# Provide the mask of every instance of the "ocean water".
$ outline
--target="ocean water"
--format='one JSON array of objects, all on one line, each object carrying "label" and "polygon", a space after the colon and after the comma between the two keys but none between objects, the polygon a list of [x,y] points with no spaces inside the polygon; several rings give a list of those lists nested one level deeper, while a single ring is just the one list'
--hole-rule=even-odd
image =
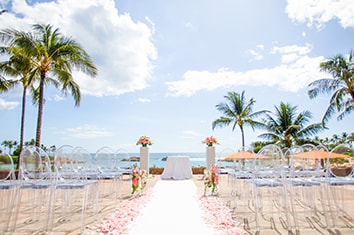
[{"label": "ocean water", "polygon": [[[165,167],[166,161],[161,160],[169,156],[188,156],[192,167],[205,166],[206,166],[206,153],[204,152],[194,152],[190,153],[149,153],[149,167]],[[139,157],[140,153],[129,153],[129,157]],[[222,165],[226,166],[231,164],[233,163],[229,162],[222,161]],[[130,164],[127,162],[120,162],[121,166],[127,166]],[[0,163],[0,171],[1,169],[5,169],[9,166],[5,165],[1,165]],[[139,165],[139,162],[132,162],[130,163]],[[94,153],[91,153],[92,157],[94,157]],[[125,154],[124,158],[128,157]],[[217,162],[218,158],[217,160],[216,158],[216,164]]]},{"label": "ocean water", "polygon": [[[161,160],[169,156],[188,156],[192,167],[202,166],[206,166],[206,152],[202,152],[198,153],[195,152],[191,153],[149,153],[149,167],[165,167],[165,165],[166,161]],[[129,156],[134,157],[139,156],[139,153],[133,153]],[[227,165],[232,163],[224,162],[223,160],[223,165]],[[135,163],[139,164],[139,161]]]}]

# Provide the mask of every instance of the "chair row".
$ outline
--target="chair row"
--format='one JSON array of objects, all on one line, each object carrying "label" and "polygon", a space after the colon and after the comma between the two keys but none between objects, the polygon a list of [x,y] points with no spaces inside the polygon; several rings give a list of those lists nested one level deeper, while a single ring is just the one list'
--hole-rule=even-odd
[{"label": "chair row", "polygon": [[241,216],[246,224],[254,223],[258,233],[264,224],[272,224],[277,219],[288,232],[297,231],[305,226],[311,227],[315,224],[321,226],[326,230],[336,230],[342,226],[353,226],[353,219],[347,211],[345,194],[349,189],[353,189],[354,182],[353,173],[354,164],[353,149],[347,145],[340,145],[328,153],[322,146],[307,145],[296,146],[283,150],[275,145],[267,145],[256,154],[250,150],[244,148],[237,152],[248,151],[250,157],[244,158],[235,158],[234,164],[228,171],[229,183],[232,188],[231,195],[236,215]]},{"label": "chair row", "polygon": [[[119,198],[120,180],[123,174],[131,175],[132,169],[129,154],[123,150],[114,151],[108,147],[100,148],[95,154],[91,154],[82,147],[75,147],[68,145],[64,145],[59,148],[50,156],[43,150],[35,146],[28,146],[23,149],[20,156],[18,179],[15,178],[14,169],[12,159],[9,155],[4,153],[0,155],[8,156],[10,169],[9,174],[0,181],[1,222],[3,232],[14,232],[15,228],[24,226],[28,224],[36,225],[39,231],[51,232],[54,220],[63,223],[72,220],[73,215],[81,217],[74,219],[80,221],[80,230],[83,231],[87,218],[90,217],[96,218],[100,201],[105,200],[105,196],[108,200],[114,200],[116,205]],[[19,214],[23,217],[27,217],[26,221],[17,225],[17,219]],[[106,188],[106,183],[110,183],[107,191]]]}]

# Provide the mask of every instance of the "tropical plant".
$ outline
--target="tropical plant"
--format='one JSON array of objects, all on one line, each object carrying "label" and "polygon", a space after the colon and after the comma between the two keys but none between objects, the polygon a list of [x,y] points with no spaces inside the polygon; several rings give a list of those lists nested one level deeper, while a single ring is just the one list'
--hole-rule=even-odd
[{"label": "tropical plant", "polygon": [[327,72],[331,74],[333,78],[323,78],[315,81],[309,84],[310,89],[308,92],[309,97],[312,99],[316,97],[321,93],[332,94],[327,110],[326,110],[322,119],[322,125],[324,126],[327,121],[331,118],[334,113],[338,112],[337,120],[341,120],[352,111],[354,110],[354,55],[351,51],[347,59],[342,55],[338,55],[320,64],[321,71]]},{"label": "tropical plant", "polygon": [[275,107],[275,113],[267,113],[263,121],[264,121],[267,132],[259,135],[259,137],[267,140],[271,143],[279,145],[281,147],[290,147],[294,144],[303,144],[307,138],[320,132],[324,130],[324,127],[319,123],[312,124],[305,126],[306,124],[310,122],[312,118],[312,114],[308,111],[298,112],[297,110],[297,106],[292,106],[288,104],[281,102],[279,107]]},{"label": "tropical plant", "polygon": [[3,145],[5,148],[6,150],[6,146],[9,150],[9,154],[12,154],[12,148],[16,147],[18,143],[16,142],[18,141],[4,140],[1,145]]},{"label": "tropical plant", "polygon": [[354,140],[354,133],[349,134],[345,132],[344,132],[339,135],[337,134],[333,134],[331,138],[326,137],[322,139],[321,139],[318,137],[315,138],[315,141],[326,147],[328,150],[332,150],[333,149],[337,146],[343,144],[348,144],[351,146],[353,146]]},{"label": "tropical plant", "polygon": [[222,116],[212,122],[212,128],[214,131],[215,127],[221,127],[228,126],[232,123],[232,131],[234,131],[237,126],[240,128],[242,141],[242,146],[245,147],[244,126],[247,125],[251,126],[254,131],[255,126],[259,128],[265,125],[263,123],[254,119],[256,118],[268,112],[268,111],[264,110],[253,112],[253,105],[255,104],[255,100],[252,98],[246,102],[244,91],[240,94],[233,92],[228,92],[226,96],[224,96],[227,102],[222,102],[216,105],[217,110],[223,113],[224,116]]},{"label": "tropical plant", "polygon": [[[1,91],[8,91],[12,88],[19,84],[23,86],[22,97],[21,120],[20,129],[20,135],[19,152],[21,152],[24,140],[24,131],[25,115],[26,103],[27,89],[33,87],[32,84],[36,79],[33,76],[37,74],[31,74],[31,67],[30,62],[28,57],[22,55],[21,50],[21,46],[13,44],[2,49],[3,54],[9,55],[9,59],[6,61],[0,63],[0,72],[8,76],[17,78],[13,80],[7,80],[7,89],[0,90]],[[33,88],[32,91],[31,89],[33,95],[34,93]]]},{"label": "tropical plant", "polygon": [[80,44],[71,38],[63,36],[59,31],[59,29],[55,29],[50,25],[34,24],[32,33],[27,33],[9,29],[2,31],[1,36],[10,41],[10,46],[15,45],[19,47],[18,53],[20,53],[29,60],[32,75],[38,74],[38,87],[36,87],[34,100],[38,106],[36,137],[36,146],[40,147],[42,121],[44,100],[44,92],[45,86],[51,84],[60,89],[65,94],[71,94],[75,101],[75,106],[80,106],[81,95],[79,85],[74,81],[72,71],[74,69],[81,71],[93,77],[97,75],[97,69],[90,57]]}]

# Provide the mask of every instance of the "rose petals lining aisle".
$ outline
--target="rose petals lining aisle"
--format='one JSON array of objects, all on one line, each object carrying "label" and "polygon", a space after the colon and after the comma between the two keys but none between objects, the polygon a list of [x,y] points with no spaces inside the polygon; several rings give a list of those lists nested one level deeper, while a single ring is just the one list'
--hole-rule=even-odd
[{"label": "rose petals lining aisle", "polygon": [[239,235],[246,234],[243,230],[239,228],[237,223],[232,220],[231,214],[227,207],[223,205],[222,200],[216,197],[202,197],[202,191],[198,189],[192,180],[159,180],[156,184],[145,196],[137,197],[130,200],[121,207],[121,209],[104,219],[100,227],[101,231],[105,234],[119,234],[140,235],[144,234],[165,235],[167,234],[172,235],[193,235],[197,234],[210,235],[222,235],[226,234]]},{"label": "rose petals lining aisle", "polygon": [[[123,235],[128,234],[128,230],[127,225],[133,221],[140,213],[142,209],[147,203],[149,196],[151,192],[149,190],[145,195],[134,197],[129,200],[125,201],[123,205],[116,211],[109,216],[103,219],[102,223],[99,227],[100,232],[97,234]],[[92,235],[98,233],[89,233],[85,235]]]}]

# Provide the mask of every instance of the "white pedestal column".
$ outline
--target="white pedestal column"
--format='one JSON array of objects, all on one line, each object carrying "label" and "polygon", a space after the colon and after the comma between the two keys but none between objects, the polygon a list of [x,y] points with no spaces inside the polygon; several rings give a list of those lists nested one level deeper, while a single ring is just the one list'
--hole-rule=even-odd
[{"label": "white pedestal column", "polygon": [[140,147],[140,169],[144,169],[147,172],[149,172],[149,148],[147,147]]},{"label": "white pedestal column", "polygon": [[208,145],[206,148],[206,164],[207,162],[206,167],[207,169],[211,169],[215,164],[215,147],[213,146],[209,147]]}]

